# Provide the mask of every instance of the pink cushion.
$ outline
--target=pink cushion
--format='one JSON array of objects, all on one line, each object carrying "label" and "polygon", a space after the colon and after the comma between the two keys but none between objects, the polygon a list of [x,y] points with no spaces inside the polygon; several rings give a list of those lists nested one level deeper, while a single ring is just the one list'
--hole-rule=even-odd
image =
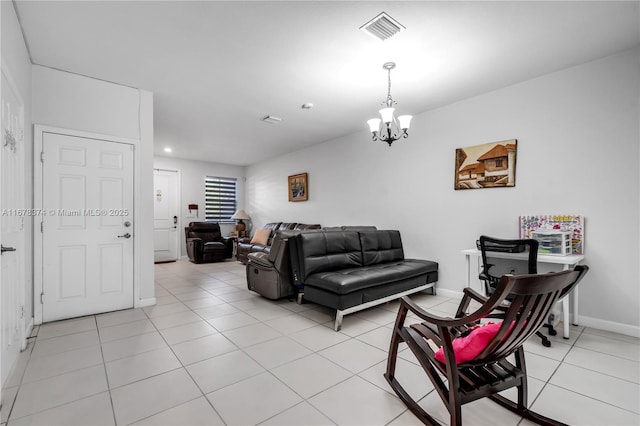
[{"label": "pink cushion", "polygon": [[[465,363],[474,359],[485,349],[490,342],[497,334],[502,323],[487,322],[489,323],[473,327],[471,333],[466,336],[455,338],[452,342],[456,363],[457,364]],[[443,363],[445,362],[444,352],[442,346],[435,354],[435,359]],[[510,328],[513,327],[513,323]]]}]

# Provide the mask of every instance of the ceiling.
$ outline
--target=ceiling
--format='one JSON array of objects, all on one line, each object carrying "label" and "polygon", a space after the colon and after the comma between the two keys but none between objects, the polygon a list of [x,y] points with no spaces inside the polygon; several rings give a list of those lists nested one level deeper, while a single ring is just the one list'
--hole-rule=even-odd
[{"label": "ceiling", "polygon": [[[381,64],[392,60],[398,64],[392,75],[392,92],[399,113],[415,114],[630,48],[640,43],[639,2],[587,1],[551,2],[371,1],[225,1],[68,1],[28,1],[14,0],[33,63],[154,92],[155,154],[239,165],[247,165],[355,132],[367,132],[366,119],[374,117],[386,97],[387,75]],[[384,10],[407,29],[383,42],[362,32],[359,27]],[[268,114],[284,119],[280,124],[267,124],[259,119]],[[315,106],[308,110],[300,107],[309,101]],[[165,146],[174,149],[170,155],[163,152]]]}]

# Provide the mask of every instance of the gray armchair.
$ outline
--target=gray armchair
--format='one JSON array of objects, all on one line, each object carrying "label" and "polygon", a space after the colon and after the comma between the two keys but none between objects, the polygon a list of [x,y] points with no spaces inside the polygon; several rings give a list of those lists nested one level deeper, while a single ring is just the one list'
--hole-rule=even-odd
[{"label": "gray armchair", "polygon": [[272,241],[271,247],[269,252],[253,252],[248,254],[248,260],[246,268],[246,272],[248,289],[256,292],[267,298],[275,300],[286,297],[293,297],[298,293],[298,289],[293,285],[292,272],[288,244],[289,237],[297,234],[301,231],[276,231]]}]

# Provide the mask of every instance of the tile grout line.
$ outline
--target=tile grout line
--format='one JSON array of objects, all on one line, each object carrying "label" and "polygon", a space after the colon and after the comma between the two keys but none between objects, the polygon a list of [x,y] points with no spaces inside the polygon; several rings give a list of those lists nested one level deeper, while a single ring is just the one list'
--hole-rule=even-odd
[{"label": "tile grout line", "polygon": [[[566,358],[574,347],[582,349],[589,350],[576,345],[580,337],[585,334],[586,326],[579,333],[575,341],[569,346],[571,346],[551,375],[542,388],[534,400],[529,406],[532,406],[540,396],[547,385],[556,387],[575,394],[580,395],[591,400],[599,402],[621,410],[623,410],[636,415],[640,414],[640,413],[627,409],[593,397],[575,390],[551,383],[550,382],[553,377],[563,364],[570,365],[574,367],[601,374],[608,377],[626,381],[635,385],[639,383],[632,382],[594,370],[572,364],[565,361]],[[591,350],[592,352],[603,353],[601,352]]]},{"label": "tile grout line", "polygon": [[[16,395],[14,402],[17,400],[18,393],[22,388],[24,384],[36,383],[42,381],[65,375],[70,373],[89,369],[97,367],[98,364],[78,369],[68,372],[46,377],[26,383],[23,383],[24,376],[28,367],[28,362],[27,362]],[[40,410],[15,419],[10,419],[11,412],[6,422],[9,424],[9,420],[14,420],[41,413],[53,409],[57,408],[98,395],[103,392],[97,392],[99,393],[90,394],[72,401],[67,402]],[[85,346],[87,347],[78,348],[65,351],[54,354],[54,355],[69,352],[73,350],[86,348],[91,346]],[[70,333],[70,334],[58,336],[56,337],[62,337],[78,333]],[[29,361],[30,361],[33,353],[29,353]],[[80,318],[87,318],[90,316],[87,315]],[[13,407],[12,405],[11,411],[13,411]],[[48,340],[47,338],[42,340]]]},{"label": "tile grout line", "polygon": [[107,387],[107,391],[109,396],[109,401],[111,409],[112,418],[115,426],[117,425],[117,421],[115,412],[115,408],[113,402],[113,397],[111,392],[111,388],[109,382],[109,378],[107,370],[106,363],[104,356],[103,348],[102,343],[100,336],[100,327],[98,326],[98,322],[97,315],[94,315],[95,324],[98,336],[98,340],[100,347],[100,351],[105,378],[106,383]]},{"label": "tile grout line", "polygon": [[[204,392],[198,383],[191,374],[182,361],[175,352],[173,348],[167,341],[150,317],[148,317],[151,323],[154,327],[167,346],[171,351],[175,358],[177,359],[181,366],[180,368],[184,371],[194,384],[199,391],[201,395],[193,399],[168,408],[167,409],[153,414],[142,419],[135,420],[136,423],[144,419],[148,418],[175,408],[193,401],[202,397],[204,397],[207,402],[211,407],[219,418],[223,421],[223,423],[227,424],[223,418],[217,410],[209,400]],[[191,312],[197,315],[194,311],[189,308]],[[170,370],[170,371],[175,371],[179,369]],[[143,312],[148,316],[147,312]],[[159,373],[164,374],[169,372]],[[203,318],[202,320],[206,322]]]},{"label": "tile grout line", "polygon": [[[23,380],[26,373],[33,349],[35,346],[37,335],[38,334],[31,336],[30,335],[29,339],[33,338],[33,343],[29,350],[29,343],[27,343],[27,348],[25,348],[25,351],[22,351],[21,354],[25,353],[27,360],[25,364],[24,369],[21,374],[17,385],[17,389],[15,395],[14,395],[9,408],[9,412],[7,415],[7,419],[6,424],[9,424],[14,407],[23,384]],[[38,332],[40,328],[38,325]],[[13,372],[9,373],[13,375]]]}]

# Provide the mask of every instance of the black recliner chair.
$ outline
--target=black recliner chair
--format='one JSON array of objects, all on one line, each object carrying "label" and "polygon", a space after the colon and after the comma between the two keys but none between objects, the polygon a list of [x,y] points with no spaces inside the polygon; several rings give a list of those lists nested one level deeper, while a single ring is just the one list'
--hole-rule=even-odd
[{"label": "black recliner chair", "polygon": [[187,252],[190,261],[196,263],[204,263],[222,261],[232,257],[233,253],[233,240],[229,238],[222,236],[219,223],[215,222],[191,222],[185,229]]}]

